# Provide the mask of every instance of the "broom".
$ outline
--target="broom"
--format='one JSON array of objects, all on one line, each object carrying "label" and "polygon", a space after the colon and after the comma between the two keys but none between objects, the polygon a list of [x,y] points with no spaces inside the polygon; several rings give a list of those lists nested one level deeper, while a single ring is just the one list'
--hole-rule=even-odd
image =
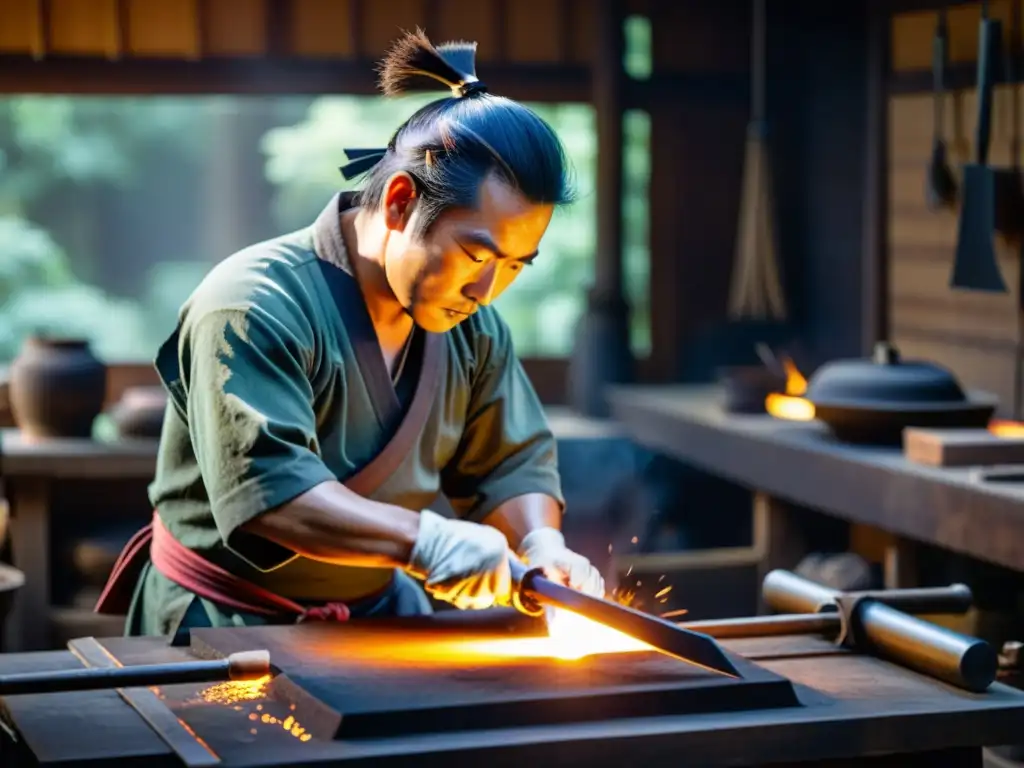
[{"label": "broom", "polygon": [[729,316],[734,319],[752,317],[761,320],[767,319],[784,320],[787,314],[777,263],[777,247],[773,220],[772,179],[767,147],[765,114],[766,22],[765,0],[754,0],[751,57],[751,117],[746,141],[743,184],[733,273],[729,302]]}]

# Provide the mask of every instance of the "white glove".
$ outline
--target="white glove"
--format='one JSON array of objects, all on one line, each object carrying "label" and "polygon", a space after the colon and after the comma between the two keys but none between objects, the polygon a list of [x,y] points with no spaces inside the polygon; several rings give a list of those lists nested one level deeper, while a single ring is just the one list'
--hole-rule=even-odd
[{"label": "white glove", "polygon": [[567,548],[562,533],[554,528],[544,527],[532,531],[523,538],[517,553],[531,568],[542,567],[551,578],[563,581],[569,586],[587,594],[603,598],[605,594],[604,580],[600,573],[587,559]]},{"label": "white glove", "polygon": [[429,510],[420,512],[420,526],[407,571],[412,575],[425,581],[425,589],[431,595],[460,609],[483,609],[498,605],[510,605],[512,588],[509,561],[511,553],[505,536],[495,528],[486,525],[446,518]]}]

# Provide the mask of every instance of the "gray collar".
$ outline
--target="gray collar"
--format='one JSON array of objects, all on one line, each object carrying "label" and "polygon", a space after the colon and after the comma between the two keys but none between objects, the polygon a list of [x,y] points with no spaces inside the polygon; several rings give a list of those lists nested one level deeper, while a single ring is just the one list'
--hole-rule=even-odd
[{"label": "gray collar", "polygon": [[319,215],[312,226],[313,241],[316,254],[319,258],[341,269],[350,275],[354,275],[350,259],[340,230],[340,213],[354,206],[352,193],[344,192],[335,195]]}]

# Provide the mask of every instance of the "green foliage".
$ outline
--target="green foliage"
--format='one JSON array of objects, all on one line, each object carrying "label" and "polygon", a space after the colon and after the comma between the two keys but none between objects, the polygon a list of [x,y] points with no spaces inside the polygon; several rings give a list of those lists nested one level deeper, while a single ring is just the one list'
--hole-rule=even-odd
[{"label": "green foliage", "polygon": [[144,152],[175,152],[182,157],[199,149],[198,143],[190,140],[202,116],[194,101],[165,99],[139,103],[135,100],[44,96],[22,96],[0,99],[0,361],[14,358],[24,338],[32,333],[89,337],[100,355],[111,360],[152,358],[159,339],[153,318],[160,315],[162,290],[137,302],[113,297],[97,287],[84,284],[75,277],[70,259],[50,233],[25,218],[34,206],[60,193],[86,194],[101,187],[123,188],[149,181],[136,178],[137,160]]},{"label": "green foliage", "polygon": [[81,188],[97,185],[126,186],[134,181],[135,160],[141,152],[156,151],[189,152],[194,144],[186,139],[195,134],[201,115],[194,102],[178,99],[163,99],[140,103],[120,98],[94,98],[55,96],[18,96],[0,100],[0,211],[24,211],[56,188],[69,186]]},{"label": "green foliage", "polygon": [[[183,161],[204,152],[203,128],[209,106],[225,99],[117,99],[19,96],[0,99],[0,361],[13,358],[24,336],[33,331],[86,336],[107,360],[150,360],[175,319],[179,306],[209,268],[208,262],[164,262],[153,267],[135,301],[114,297],[75,278],[72,261],[49,232],[30,222],[35,205],[112,188],[127,194],[142,184],[160,184],[160,179],[139,178],[140,160],[155,152]],[[570,352],[576,324],[585,306],[586,289],[592,281],[596,235],[596,135],[593,108],[583,104],[531,105],[561,136],[573,166],[579,198],[573,206],[557,211],[541,248],[542,255],[497,302],[513,331],[519,353],[525,356],[564,356]],[[266,176],[275,189],[273,216],[277,231],[290,231],[310,224],[330,196],[345,184],[338,171],[345,148],[383,146],[400,123],[435,95],[417,94],[397,99],[340,96],[315,99],[294,124],[267,132],[262,143]],[[633,342],[639,352],[649,345],[647,301],[647,182],[650,172],[648,119],[644,113],[629,113],[625,125],[625,249],[627,289],[634,308]],[[282,109],[297,106],[282,98]]]}]

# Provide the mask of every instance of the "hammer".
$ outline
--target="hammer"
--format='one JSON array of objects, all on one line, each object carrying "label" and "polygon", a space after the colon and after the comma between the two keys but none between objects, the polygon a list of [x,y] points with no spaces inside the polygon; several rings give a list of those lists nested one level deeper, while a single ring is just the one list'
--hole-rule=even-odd
[{"label": "hammer", "polygon": [[0,697],[17,695],[179,684],[255,680],[270,674],[270,656],[266,649],[234,653],[223,659],[206,661],[193,661],[106,668],[85,668],[44,672],[35,672],[0,675]]}]

